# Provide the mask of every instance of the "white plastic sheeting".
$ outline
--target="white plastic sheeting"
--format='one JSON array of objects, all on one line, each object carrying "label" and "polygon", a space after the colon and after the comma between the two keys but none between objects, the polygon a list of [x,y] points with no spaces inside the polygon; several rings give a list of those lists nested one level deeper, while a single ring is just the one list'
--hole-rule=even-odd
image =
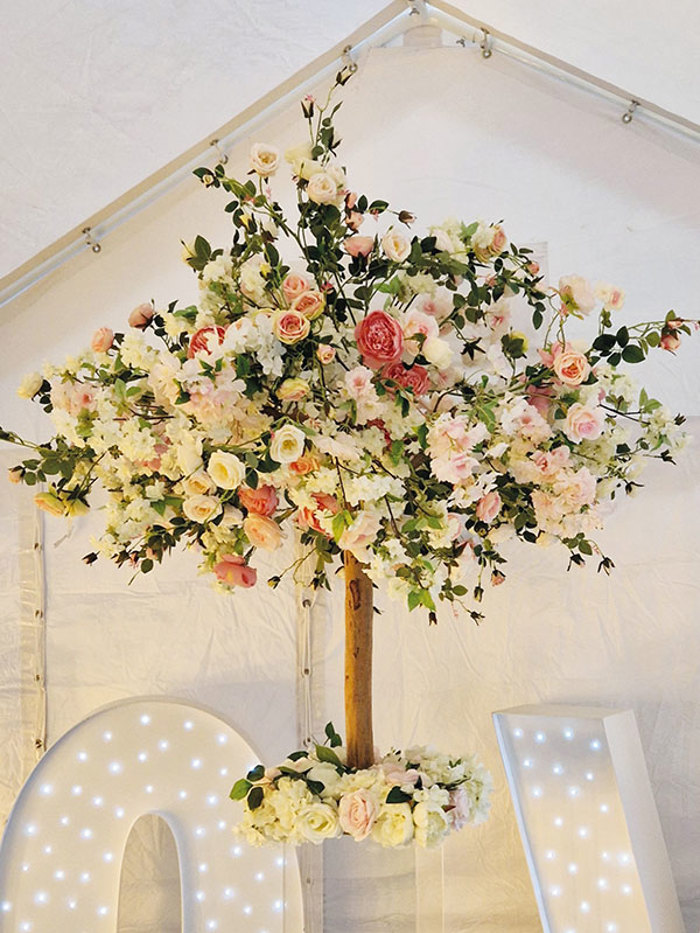
[{"label": "white plastic sheeting", "polygon": [[[490,720],[490,711],[523,703],[564,702],[635,708],[689,932],[700,925],[700,879],[697,868],[700,773],[698,674],[699,446],[694,446],[674,468],[654,463],[647,472],[648,488],[613,514],[601,543],[618,565],[610,580],[588,568],[565,575],[566,553],[527,547],[513,554],[508,584],[488,594],[486,623],[480,627],[444,612],[436,629],[378,595],[382,615],[376,626],[376,742],[383,748],[427,741],[448,751],[478,750],[495,773],[497,789],[492,820],[449,841],[445,853],[448,929],[484,933],[533,933],[540,928]],[[689,315],[696,313],[695,258],[700,247],[700,193],[697,186],[698,149],[638,123],[624,128],[614,108],[497,58],[485,62],[471,50],[375,50],[348,91],[339,119],[352,186],[418,212],[421,229],[449,214],[501,220],[515,241],[547,241],[552,278],[572,271],[613,281],[629,291],[622,321],[655,316],[671,307]],[[96,707],[119,697],[163,691],[219,708],[273,763],[295,745],[295,602],[289,585],[273,593],[264,586],[221,600],[194,571],[195,555],[183,555],[127,588],[125,572],[100,564],[89,568],[78,562],[100,517],[76,522],[70,537],[59,521],[47,522],[49,738],[55,738]],[[145,299],[193,298],[192,274],[178,262],[179,240],[200,232],[216,242],[229,235],[222,197],[192,183],[114,234],[102,256],[86,255],[10,307],[11,318],[0,328],[0,379],[4,423],[40,435],[42,420],[10,395],[23,372],[73,349],[99,325],[121,326],[130,308]],[[317,733],[329,718],[342,725],[342,593],[339,586],[330,598],[322,594],[313,611],[315,668],[314,715]],[[700,392],[699,346],[688,343],[675,360],[659,351],[646,371],[645,382],[674,408],[697,415]],[[367,882],[362,898],[336,875],[326,891],[326,930],[351,896],[366,912],[356,920],[363,930],[401,929],[401,917],[382,915],[382,886]],[[285,114],[268,127],[263,137],[282,146],[296,141],[303,128]],[[232,170],[246,171],[244,146],[232,156]]]}]

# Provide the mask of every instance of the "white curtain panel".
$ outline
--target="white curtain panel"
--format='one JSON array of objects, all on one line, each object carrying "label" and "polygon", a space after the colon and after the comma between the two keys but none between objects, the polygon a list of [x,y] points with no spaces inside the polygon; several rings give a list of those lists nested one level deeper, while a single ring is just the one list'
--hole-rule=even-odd
[{"label": "white curtain panel", "polygon": [[[480,627],[444,612],[436,629],[378,595],[375,689],[376,742],[381,748],[428,742],[447,751],[479,751],[497,778],[493,817],[486,825],[448,840],[445,857],[448,929],[484,933],[535,933],[540,927],[490,719],[492,709],[545,701],[632,707],[636,713],[689,932],[700,926],[700,879],[697,868],[700,802],[698,727],[698,528],[700,447],[694,445],[675,468],[654,462],[645,476],[648,486],[612,513],[601,544],[618,566],[609,580],[592,566],[565,574],[565,551],[514,548],[506,585],[486,595],[487,621]],[[616,107],[497,57],[487,61],[468,49],[389,49],[372,53],[348,87],[338,119],[351,186],[418,213],[418,231],[448,215],[503,221],[515,242],[547,242],[551,278],[573,272],[618,283],[629,295],[620,322],[660,316],[671,306],[680,314],[697,315],[696,258],[700,249],[699,149],[640,121],[623,127]],[[106,701],[137,694],[170,693],[220,709],[274,763],[297,744],[295,595],[287,582],[273,593],[261,582],[255,589],[224,600],[196,572],[196,554],[184,554],[127,587],[128,572],[100,563],[89,568],[79,562],[100,524],[98,514],[76,522],[69,537],[60,521],[47,521],[47,629],[50,741]],[[192,275],[179,261],[179,241],[198,232],[224,243],[230,230],[222,193],[204,191],[194,180],[111,235],[101,255],[86,254],[13,304],[0,327],[0,382],[4,424],[41,436],[47,427],[12,394],[23,372],[70,352],[100,325],[122,327],[130,308],[152,296],[161,307],[177,296],[189,302],[197,295]],[[342,590],[315,605],[311,622],[316,657],[313,722],[317,730],[331,717],[342,732]],[[673,408],[700,415],[700,344],[688,342],[674,360],[659,350],[645,371],[645,384]],[[355,865],[353,887],[329,864],[326,930],[351,901],[362,906],[358,930],[399,929],[410,920],[396,916],[393,888],[389,916],[380,886],[367,882],[365,898],[356,899],[362,868]],[[304,137],[295,110],[272,121],[256,138],[285,147]],[[247,171],[246,143],[231,156],[231,173]],[[293,192],[282,171],[275,186],[290,204]],[[405,905],[413,902],[410,876],[404,876]],[[129,933],[144,933],[131,914]],[[0,546],[14,553],[15,541],[3,539]],[[275,573],[285,565],[281,555],[274,560]]]}]

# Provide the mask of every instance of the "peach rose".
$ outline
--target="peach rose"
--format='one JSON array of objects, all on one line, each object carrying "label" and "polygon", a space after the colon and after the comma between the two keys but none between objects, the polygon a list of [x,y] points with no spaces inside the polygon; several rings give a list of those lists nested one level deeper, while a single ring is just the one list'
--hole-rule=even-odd
[{"label": "peach rose", "polygon": [[274,328],[275,336],[283,343],[289,345],[294,345],[307,337],[310,331],[310,321],[305,315],[298,311],[292,310],[279,312],[274,321]]},{"label": "peach rose", "polygon": [[243,558],[237,555],[227,555],[222,556],[220,561],[213,567],[213,571],[219,581],[233,587],[236,586],[247,588],[254,586],[257,579],[257,571],[246,564]]},{"label": "peach rose", "polygon": [[584,440],[594,440],[601,435],[605,421],[605,412],[600,408],[592,408],[577,402],[569,407],[565,420],[563,430],[567,437],[575,443],[579,443]]},{"label": "peach rose", "polygon": [[154,309],[150,304],[144,303],[135,308],[130,314],[128,318],[128,325],[137,329],[145,329],[154,315]]},{"label": "peach rose", "polygon": [[316,353],[317,357],[321,363],[325,365],[331,363],[335,357],[336,353],[335,347],[326,344],[322,344],[318,346]]},{"label": "peach rose", "polygon": [[299,522],[304,527],[310,528],[324,535],[328,534],[318,521],[322,517],[324,512],[334,516],[338,512],[340,507],[336,498],[330,494],[322,493],[313,493],[312,497],[316,504],[316,508],[304,507],[299,510]]},{"label": "peach rose", "polygon": [[91,341],[91,347],[94,352],[105,352],[110,349],[113,343],[114,335],[113,331],[107,327],[101,327],[94,334]]},{"label": "peach rose", "polygon": [[269,516],[274,513],[278,505],[278,497],[275,488],[271,485],[266,484],[253,489],[246,486],[239,488],[238,495],[240,503],[249,513],[253,513],[264,516]]},{"label": "peach rose", "polygon": [[502,501],[498,493],[494,490],[479,499],[476,508],[476,517],[482,522],[490,525],[499,513],[502,505]]},{"label": "peach rose", "polygon": [[282,286],[283,293],[287,302],[291,304],[294,300],[310,289],[310,283],[304,276],[294,273],[289,273],[283,281]]},{"label": "peach rose", "polygon": [[558,379],[566,385],[575,386],[579,385],[587,379],[591,369],[589,362],[584,354],[564,346],[554,358],[552,367]]},{"label": "peach rose", "polygon": [[314,320],[323,312],[325,305],[325,298],[319,291],[309,290],[298,296],[292,303],[292,309],[301,313],[310,320]]},{"label": "peach rose", "polygon": [[319,468],[320,463],[317,457],[312,454],[306,454],[289,464],[289,469],[298,476],[303,476],[315,471]]},{"label": "peach rose", "polygon": [[380,522],[376,515],[363,509],[357,516],[351,525],[344,530],[338,542],[340,549],[351,551],[358,560],[364,561],[367,557],[366,549],[375,539],[380,526]]},{"label": "peach rose", "polygon": [[340,825],[344,832],[351,836],[357,842],[366,838],[370,833],[376,820],[379,810],[378,802],[369,790],[361,789],[342,796],[338,809]]},{"label": "peach rose", "polygon": [[348,254],[355,258],[359,256],[366,257],[373,251],[375,241],[373,237],[356,235],[348,238],[343,242],[343,247]]},{"label": "peach rose", "polygon": [[243,528],[251,544],[255,547],[261,548],[265,550],[275,550],[280,546],[282,539],[282,533],[278,524],[272,519],[263,515],[254,513],[250,513],[245,519],[243,524]]},{"label": "peach rose", "polygon": [[355,338],[364,363],[375,369],[381,368],[384,364],[395,361],[401,357],[404,345],[402,330],[398,322],[386,312],[378,310],[371,312],[356,325],[355,332]]},{"label": "peach rose", "polygon": [[223,343],[226,331],[222,326],[207,326],[199,329],[190,337],[187,354],[188,358],[191,359],[196,355],[202,353],[209,355],[217,346]]}]

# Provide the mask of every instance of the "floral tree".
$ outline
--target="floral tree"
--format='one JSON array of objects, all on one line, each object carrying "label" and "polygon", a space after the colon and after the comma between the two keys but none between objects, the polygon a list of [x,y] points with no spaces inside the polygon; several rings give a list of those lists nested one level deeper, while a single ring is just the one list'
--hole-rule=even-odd
[{"label": "floral tree", "polygon": [[[88,564],[100,555],[147,574],[180,544],[194,548],[219,588],[228,592],[257,585],[256,551],[275,551],[291,528],[299,531],[304,555],[287,569],[294,578],[304,567],[313,587],[330,587],[330,577],[342,562],[346,593],[346,749],[329,723],[326,744],[294,753],[277,769],[256,768],[235,785],[231,795],[246,802],[243,830],[252,841],[321,839],[344,832],[390,845],[438,843],[448,831],[485,816],[490,778],[477,761],[415,749],[374,760],[371,711],[372,593],[376,586],[437,622],[440,604],[458,604],[478,623],[485,586],[506,580],[502,543],[512,537],[529,546],[548,538],[562,543],[571,566],[594,556],[605,573],[614,566],[595,541],[603,502],[634,488],[644,457],[669,461],[683,443],[682,419],[633,385],[624,364],[640,364],[654,347],[673,352],[696,324],[670,311],[663,320],[638,324],[620,323],[624,292],[568,274],[555,287],[545,282],[530,250],[510,244],[501,224],[449,221],[413,234],[414,215],[354,191],[340,162],[331,93],[325,103],[303,99],[308,140],[285,154],[298,200],[293,220],[275,199],[270,182],[284,164],[275,146],[254,144],[246,181],[228,177],[223,164],[195,171],[205,187],[224,193],[234,235],[227,248],[214,248],[201,236],[185,246],[183,257],[200,281],[197,305],[139,306],[130,314],[126,333],[98,329],[87,351],[25,379],[19,393],[38,402],[52,418],[55,434],[46,444],[33,444],[6,430],[0,438],[29,448],[30,456],[9,473],[13,482],[48,483],[35,502],[51,514],[73,516],[87,511],[96,484],[108,492],[103,531]],[[577,333],[581,320],[598,322],[592,341]],[[276,588],[283,572],[267,581]]]}]

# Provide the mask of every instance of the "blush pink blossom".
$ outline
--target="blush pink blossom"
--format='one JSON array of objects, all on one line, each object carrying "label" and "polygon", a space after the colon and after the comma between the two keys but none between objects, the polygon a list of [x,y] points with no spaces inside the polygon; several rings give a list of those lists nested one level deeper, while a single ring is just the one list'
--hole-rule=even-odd
[{"label": "blush pink blossom", "polygon": [[137,329],[145,329],[148,324],[154,315],[154,308],[149,304],[145,303],[136,307],[130,314],[128,318],[128,325]]},{"label": "blush pink blossom", "polygon": [[576,444],[584,440],[595,440],[601,435],[605,421],[605,413],[600,407],[592,408],[577,402],[569,407],[564,424],[563,430],[567,437]]},{"label": "blush pink blossom", "polygon": [[283,293],[288,303],[290,304],[305,292],[310,290],[311,286],[307,278],[299,274],[293,273],[289,273],[283,281],[282,286]]},{"label": "blush pink blossom", "polygon": [[365,789],[360,789],[343,796],[340,801],[338,809],[338,815],[341,828],[357,842],[367,838],[373,827],[379,812],[379,804],[370,791]]},{"label": "blush pink blossom", "polygon": [[102,327],[97,330],[92,337],[91,348],[96,352],[105,352],[110,349],[113,344],[114,336],[113,331],[107,327]]},{"label": "blush pink blossom", "polygon": [[345,385],[349,395],[356,401],[364,400],[374,396],[375,392],[372,380],[375,374],[372,370],[364,366],[357,366],[345,374]]},{"label": "blush pink blossom", "polygon": [[494,490],[479,499],[476,508],[476,517],[481,521],[490,525],[500,512],[502,505],[502,501],[500,495]]},{"label": "blush pink blossom", "polygon": [[478,466],[478,461],[462,450],[454,453],[431,459],[431,466],[433,474],[438,480],[455,484],[463,482],[472,475]]},{"label": "blush pink blossom", "polygon": [[470,798],[463,786],[460,786],[449,792],[449,803],[446,808],[453,830],[457,831],[461,829],[471,821],[472,815],[472,808]]},{"label": "blush pink blossom", "polygon": [[374,237],[355,235],[346,239],[343,244],[343,247],[348,254],[354,258],[359,256],[366,257],[372,252],[374,245]]},{"label": "blush pink blossom", "polygon": [[678,334],[670,330],[662,335],[659,341],[659,346],[664,350],[673,352],[679,348],[681,344],[681,340]]},{"label": "blush pink blossom", "polygon": [[239,586],[245,588],[249,588],[255,585],[257,580],[257,571],[253,568],[246,564],[244,558],[238,555],[231,555],[227,554],[222,556],[220,561],[214,566],[213,571],[219,581],[230,586]]},{"label": "blush pink blossom", "polygon": [[336,348],[327,344],[322,344],[318,346],[316,353],[317,357],[322,364],[327,365],[334,360],[336,353]]}]

